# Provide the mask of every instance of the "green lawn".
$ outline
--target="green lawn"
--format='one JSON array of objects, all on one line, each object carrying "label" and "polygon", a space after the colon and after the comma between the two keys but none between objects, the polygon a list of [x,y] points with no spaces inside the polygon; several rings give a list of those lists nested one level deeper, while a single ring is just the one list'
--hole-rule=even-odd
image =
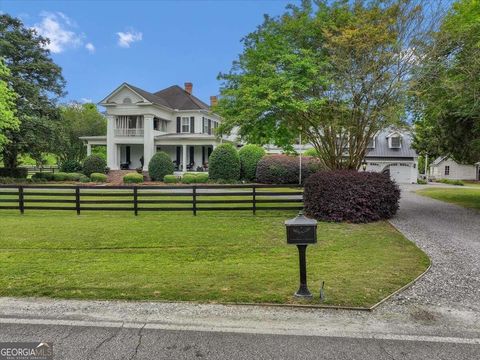
[{"label": "green lawn", "polygon": [[421,195],[430,197],[439,200],[470,208],[480,209],[480,189],[452,188],[428,188],[417,191],[417,193]]},{"label": "green lawn", "polygon": [[[187,300],[205,302],[252,302],[289,303],[297,301],[291,296],[298,286],[298,257],[296,248],[285,244],[284,220],[293,216],[293,211],[270,213],[262,212],[255,217],[248,212],[223,213],[204,212],[195,217],[189,213],[143,213],[136,217],[129,213],[86,212],[78,217],[73,212],[29,211],[22,216],[16,211],[3,210],[0,214],[0,296],[46,296],[59,298],[161,300]],[[426,269],[429,263],[427,256],[386,222],[363,225],[320,223],[318,230],[319,243],[308,248],[309,287],[318,296],[321,280],[325,281],[326,304],[361,306],[370,306],[413,279]]]}]

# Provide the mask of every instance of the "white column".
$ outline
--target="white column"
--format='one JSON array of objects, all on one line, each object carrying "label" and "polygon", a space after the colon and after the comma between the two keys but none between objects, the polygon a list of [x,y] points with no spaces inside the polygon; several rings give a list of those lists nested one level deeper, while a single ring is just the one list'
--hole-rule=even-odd
[{"label": "white column", "polygon": [[187,171],[187,145],[182,145],[182,160],[183,164],[182,171],[185,172]]},{"label": "white column", "polygon": [[91,144],[87,143],[87,156],[90,156],[92,152],[92,148]]},{"label": "white column", "polygon": [[154,142],[153,119],[153,115],[144,115],[144,168],[143,166],[144,171],[148,170],[148,165],[155,152],[154,146]]},{"label": "white column", "polygon": [[115,136],[114,132],[115,126],[115,116],[111,115],[107,115],[107,165],[110,169],[115,170],[119,170],[119,164],[117,161],[117,147],[115,143]]}]

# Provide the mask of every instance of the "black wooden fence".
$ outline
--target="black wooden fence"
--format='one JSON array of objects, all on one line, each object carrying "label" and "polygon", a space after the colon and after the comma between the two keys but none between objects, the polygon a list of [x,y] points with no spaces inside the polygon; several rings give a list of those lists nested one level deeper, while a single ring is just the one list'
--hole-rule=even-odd
[{"label": "black wooden fence", "polygon": [[136,216],[141,211],[190,211],[195,215],[200,211],[252,211],[255,215],[257,211],[270,210],[299,210],[303,208],[303,189],[296,186],[280,185],[269,185],[196,185],[174,186],[80,186],[48,185],[0,185],[0,210],[19,210],[22,214],[28,210],[71,210],[79,214],[83,211],[132,211]]}]

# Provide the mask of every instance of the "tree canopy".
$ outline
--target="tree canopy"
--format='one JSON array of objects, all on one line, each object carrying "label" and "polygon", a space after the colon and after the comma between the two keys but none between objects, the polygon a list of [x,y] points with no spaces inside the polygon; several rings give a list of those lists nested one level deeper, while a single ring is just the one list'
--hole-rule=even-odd
[{"label": "tree canopy", "polygon": [[365,155],[369,141],[379,130],[389,125],[401,123],[405,115],[405,99],[408,77],[417,57],[415,44],[422,41],[428,26],[420,0],[345,1],[305,1],[299,6],[289,5],[286,13],[276,18],[265,17],[263,24],[243,39],[244,50],[229,72],[218,76],[222,81],[221,96],[216,110],[226,119],[220,130],[225,133],[237,128],[239,136],[248,142],[260,144],[273,143],[286,149],[295,143],[300,134],[314,146],[324,166],[331,169],[345,168],[358,169]]},{"label": "tree canopy", "polygon": [[6,81],[18,96],[15,100],[16,114],[21,123],[19,129],[10,129],[5,134],[9,141],[3,148],[3,159],[6,166],[11,167],[17,166],[18,155],[23,153],[28,154],[35,159],[40,159],[43,152],[51,151],[54,144],[55,132],[59,118],[59,114],[56,102],[58,98],[64,95],[64,88],[65,82],[61,73],[61,68],[52,61],[49,50],[45,47],[50,40],[38,35],[33,29],[24,26],[21,21],[6,14],[0,14],[0,54],[10,72],[1,74],[1,80]]},{"label": "tree canopy", "polygon": [[107,129],[107,123],[106,119],[98,110],[95,104],[81,104],[76,103],[67,105],[60,106],[60,116],[61,120],[58,124],[58,140],[55,147],[54,152],[58,157],[59,161],[62,162],[69,160],[74,160],[80,162],[86,157],[86,147],[79,137],[84,136],[95,136],[106,135]]},{"label": "tree canopy", "polygon": [[17,130],[19,126],[19,121],[16,116],[15,105],[15,101],[17,97],[16,93],[12,90],[7,82],[1,79],[7,78],[9,75],[9,71],[3,62],[3,61],[0,57],[0,153],[6,143],[7,144],[9,140],[6,135],[6,131],[10,130]]},{"label": "tree canopy", "polygon": [[449,155],[459,162],[474,163],[480,161],[480,0],[460,0],[455,2],[450,10],[443,20],[439,29],[434,33],[415,74],[412,83],[412,100],[414,109],[416,133],[414,145],[418,151],[426,152],[432,155]]}]

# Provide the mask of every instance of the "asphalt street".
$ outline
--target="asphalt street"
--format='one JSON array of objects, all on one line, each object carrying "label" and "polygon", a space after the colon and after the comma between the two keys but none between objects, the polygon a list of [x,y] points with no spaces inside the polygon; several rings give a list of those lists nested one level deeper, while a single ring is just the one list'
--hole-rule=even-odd
[{"label": "asphalt street", "polygon": [[90,359],[220,359],[376,359],[450,359],[478,359],[480,355],[480,345],[451,342],[412,341],[339,337],[298,336],[190,331],[178,331],[139,328],[71,326],[2,324],[0,334],[0,341],[8,341],[14,339],[18,341],[48,340],[54,343],[54,359],[67,359],[71,360]]}]

